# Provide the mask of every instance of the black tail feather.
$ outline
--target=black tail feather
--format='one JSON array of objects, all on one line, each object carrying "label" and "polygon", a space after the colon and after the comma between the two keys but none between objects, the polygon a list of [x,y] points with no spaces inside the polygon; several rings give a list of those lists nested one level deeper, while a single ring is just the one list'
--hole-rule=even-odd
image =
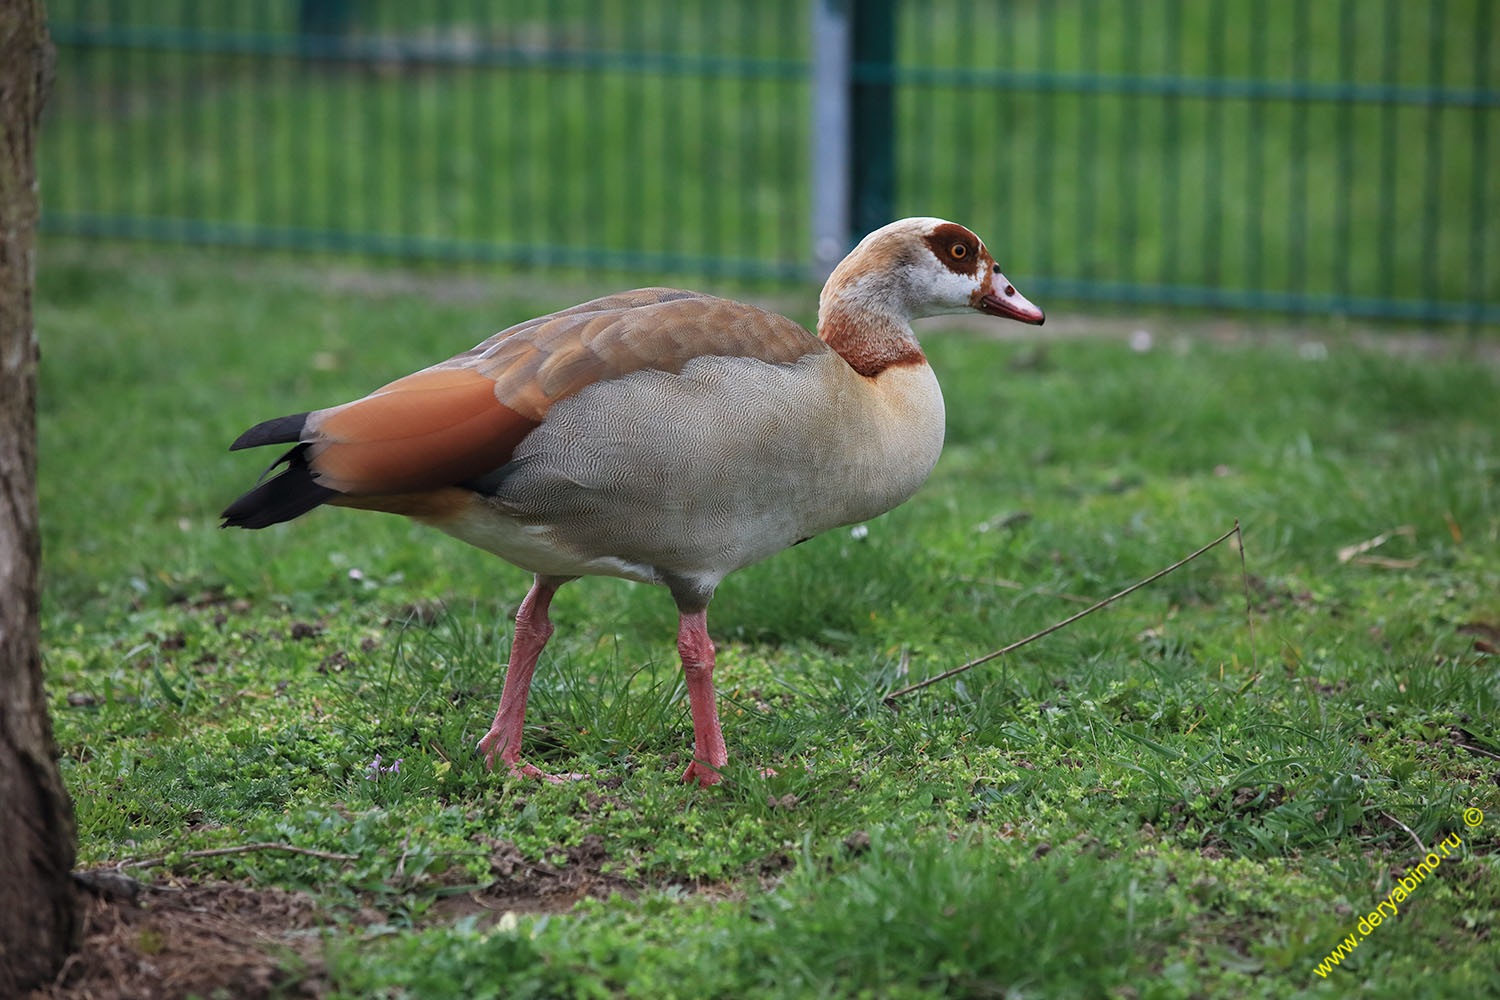
[{"label": "black tail feather", "polygon": [[[286,470],[274,477],[261,483],[228,506],[222,513],[222,527],[262,528],[295,518],[320,505],[339,492],[316,483],[305,459],[306,444],[299,444],[280,459],[288,464]],[[278,422],[271,421],[250,430],[247,435]],[[269,440],[260,443],[273,443]]]},{"label": "black tail feather", "polygon": [[298,442],[310,411],[281,417],[259,423],[242,433],[230,447],[230,451],[270,444]]}]

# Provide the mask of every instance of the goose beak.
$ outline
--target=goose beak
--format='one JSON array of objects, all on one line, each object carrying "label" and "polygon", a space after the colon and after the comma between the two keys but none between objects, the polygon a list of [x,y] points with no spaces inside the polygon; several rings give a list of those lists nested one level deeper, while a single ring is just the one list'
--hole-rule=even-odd
[{"label": "goose beak", "polygon": [[998,270],[994,270],[988,287],[979,298],[976,307],[982,313],[1009,318],[1033,325],[1042,325],[1045,319],[1044,312],[1018,292]]}]

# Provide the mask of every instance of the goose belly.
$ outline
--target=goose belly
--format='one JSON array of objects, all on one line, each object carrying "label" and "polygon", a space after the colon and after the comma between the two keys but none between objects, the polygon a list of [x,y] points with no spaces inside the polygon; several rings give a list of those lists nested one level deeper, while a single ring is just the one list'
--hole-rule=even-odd
[{"label": "goose belly", "polygon": [[930,471],[942,444],[942,402],[926,365],[885,387],[852,372],[838,356],[825,351],[785,365],[744,358],[700,358],[675,373],[644,371],[594,385],[552,406],[544,423],[523,440],[510,463],[482,488],[487,509],[443,529],[533,571],[559,575],[603,574],[654,582],[687,577],[711,588],[724,575],[825,530],[877,516],[911,497]]}]

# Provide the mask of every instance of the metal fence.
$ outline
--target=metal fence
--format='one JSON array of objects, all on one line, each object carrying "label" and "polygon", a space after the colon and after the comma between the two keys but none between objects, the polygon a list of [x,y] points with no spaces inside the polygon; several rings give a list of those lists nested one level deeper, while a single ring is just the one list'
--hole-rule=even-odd
[{"label": "metal fence", "polygon": [[45,231],[57,234],[773,279],[802,279],[826,265],[814,235],[850,238],[888,218],[924,213],[962,220],[987,239],[1006,269],[1039,297],[1500,323],[1500,175],[1488,158],[1500,108],[1500,28],[1490,0],[708,0],[426,0],[51,0],[59,73],[41,140]]}]

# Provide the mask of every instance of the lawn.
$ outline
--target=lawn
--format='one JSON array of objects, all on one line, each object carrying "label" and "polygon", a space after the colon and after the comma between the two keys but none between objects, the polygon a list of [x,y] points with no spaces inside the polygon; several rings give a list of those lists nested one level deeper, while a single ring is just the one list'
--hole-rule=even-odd
[{"label": "lawn", "polygon": [[[504,325],[597,293],[491,276],[450,279],[261,257],[112,250],[54,242],[41,255],[38,296],[45,665],[64,773],[76,804],[82,868],[166,854],[137,875],[180,886],[232,881],[262,898],[297,890],[312,915],[262,945],[284,988],[332,996],[940,997],[1481,996],[1500,990],[1495,943],[1500,891],[1500,366],[1457,340],[1433,358],[1369,347],[1327,328],[1296,337],[1154,317],[1147,351],[1114,336],[1060,336],[1119,324],[1052,312],[1053,325],[1006,340],[932,321],[919,331],[945,390],[950,424],[943,460],[916,499],[858,532],[834,531],[729,579],[710,610],[731,766],[721,787],[699,791],[678,784],[692,739],[666,592],[615,580],[584,580],[561,590],[534,691],[529,735],[538,764],[593,777],[554,787],[488,773],[472,749],[492,718],[525,573],[438,534],[387,516],[327,509],[259,533],[218,530],[216,513],[258,476],[265,457],[225,450],[255,420],[338,402],[469,346]],[[886,693],[1048,625],[1174,561],[1233,525],[1243,522],[1254,644],[1238,554],[1227,544],[1117,604],[1021,650],[887,706]],[[1395,921],[1357,926],[1414,871]],[[261,850],[206,857],[187,852],[277,842],[344,858]],[[810,323],[816,294],[779,296]],[[1325,959],[1348,936],[1359,947],[1331,971]],[[173,943],[141,933],[139,951],[163,954]]]}]

